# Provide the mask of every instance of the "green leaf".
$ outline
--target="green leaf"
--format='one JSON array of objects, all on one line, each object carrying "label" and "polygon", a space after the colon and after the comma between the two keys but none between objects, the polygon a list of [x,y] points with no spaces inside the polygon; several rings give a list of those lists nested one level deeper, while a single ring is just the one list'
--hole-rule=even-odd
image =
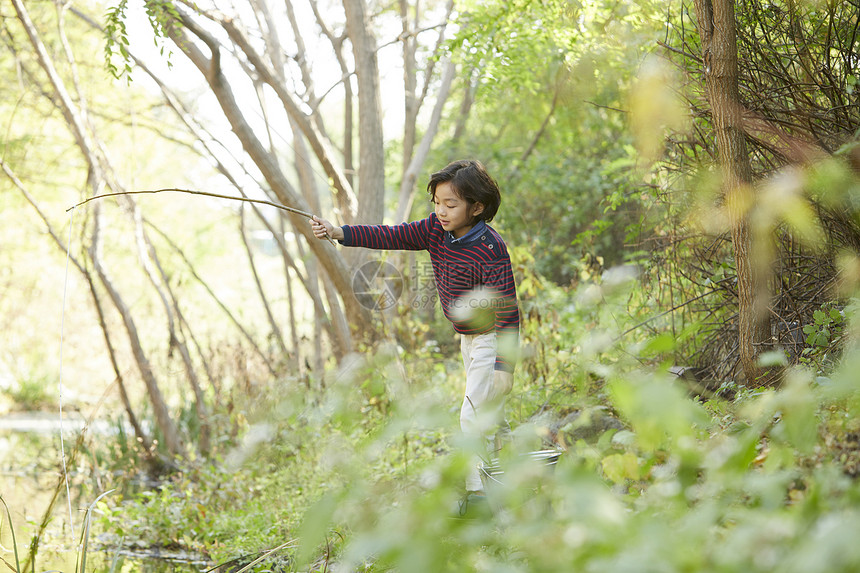
[{"label": "green leaf", "polygon": [[318,546],[325,542],[328,533],[331,529],[334,514],[341,500],[341,496],[331,492],[326,494],[306,511],[303,520],[299,529],[301,541],[299,545],[297,559],[299,563],[307,563],[312,559]]},{"label": "green leaf", "polygon": [[783,388],[777,392],[765,396],[758,403],[759,414],[762,420],[778,415],[778,420],[771,433],[776,442],[785,444],[804,454],[811,453],[818,439],[818,420],[817,416],[818,400],[811,386],[811,374],[803,370],[789,370]]},{"label": "green leaf", "polygon": [[775,366],[786,366],[788,363],[788,359],[784,351],[780,350],[776,350],[763,353],[758,357],[758,365],[763,368]]},{"label": "green leaf", "polygon": [[703,428],[710,426],[711,420],[701,405],[688,398],[685,392],[668,377],[644,377],[635,381],[627,380],[618,380],[611,383],[610,390],[614,403],[630,422],[637,436],[640,446],[648,451],[669,445],[686,449],[694,446],[693,440]]},{"label": "green leaf", "polygon": [[643,349],[643,355],[650,356],[657,355],[673,351],[675,349],[676,343],[674,336],[670,333],[664,333],[650,339]]},{"label": "green leaf", "polygon": [[641,471],[638,457],[629,451],[622,454],[614,454],[602,459],[601,466],[607,478],[616,483],[622,483],[628,480],[638,480],[641,476]]}]

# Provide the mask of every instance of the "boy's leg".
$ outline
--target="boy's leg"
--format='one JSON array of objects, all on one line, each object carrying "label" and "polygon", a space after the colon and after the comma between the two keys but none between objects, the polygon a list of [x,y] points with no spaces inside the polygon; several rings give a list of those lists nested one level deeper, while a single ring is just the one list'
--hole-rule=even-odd
[{"label": "boy's leg", "polygon": [[[494,370],[497,352],[494,332],[480,335],[461,335],[461,352],[466,372],[466,385],[464,399],[461,409],[460,418],[461,429],[467,440],[474,444],[482,444],[485,448],[479,453],[484,456],[494,449],[494,436],[500,424],[504,419],[504,397],[494,397]],[[478,466],[480,460],[477,456],[466,478],[466,491],[479,491],[483,489]]]}]

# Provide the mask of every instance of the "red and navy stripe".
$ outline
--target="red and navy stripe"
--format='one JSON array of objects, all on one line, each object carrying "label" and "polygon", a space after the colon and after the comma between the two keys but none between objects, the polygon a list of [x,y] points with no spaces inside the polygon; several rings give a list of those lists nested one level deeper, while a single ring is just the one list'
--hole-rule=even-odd
[{"label": "red and navy stripe", "polygon": [[[440,302],[446,318],[451,321],[456,332],[469,335],[496,331],[498,347],[515,347],[518,339],[520,316],[517,302],[516,289],[509,255],[505,243],[499,234],[489,226],[480,238],[465,244],[452,243],[448,234],[442,227],[434,213],[425,219],[393,226],[383,225],[343,225],[343,245],[388,250],[425,250],[429,252]],[[495,368],[513,372],[515,358],[499,354]],[[475,310],[466,321],[456,311],[458,304],[470,304]],[[482,300],[471,299],[476,290],[482,287],[490,297]]]}]

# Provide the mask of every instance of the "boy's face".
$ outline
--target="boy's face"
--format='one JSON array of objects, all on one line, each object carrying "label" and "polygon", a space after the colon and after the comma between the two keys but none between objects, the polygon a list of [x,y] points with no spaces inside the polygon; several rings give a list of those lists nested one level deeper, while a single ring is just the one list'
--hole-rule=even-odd
[{"label": "boy's face", "polygon": [[464,236],[474,225],[476,216],[482,212],[484,207],[481,203],[470,203],[456,194],[450,182],[441,182],[436,187],[433,199],[435,206],[435,212],[444,230],[451,232],[457,238]]}]

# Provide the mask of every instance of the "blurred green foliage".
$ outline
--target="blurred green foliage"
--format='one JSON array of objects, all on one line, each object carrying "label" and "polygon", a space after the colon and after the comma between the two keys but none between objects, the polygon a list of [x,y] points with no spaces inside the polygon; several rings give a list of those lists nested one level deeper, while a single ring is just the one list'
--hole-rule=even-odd
[{"label": "blurred green foliage", "polygon": [[[458,361],[416,352],[403,357],[393,346],[372,357],[362,356],[327,374],[327,390],[311,394],[285,381],[250,419],[243,433],[249,437],[217,464],[186,469],[157,488],[119,502],[102,501],[102,530],[147,542],[198,549],[217,561],[256,555],[292,539],[298,543],[257,566],[260,571],[274,567],[292,571],[605,571],[854,571],[860,563],[852,531],[860,522],[860,487],[849,473],[850,435],[856,431],[860,402],[850,371],[858,355],[853,348],[828,379],[800,366],[789,371],[783,388],[737,391],[732,398],[695,396],[658,361],[648,366],[633,358],[644,341],[619,336],[628,324],[616,314],[636,287],[634,276],[620,276],[571,291],[542,284],[542,327],[529,320],[524,331],[524,352],[508,407],[514,437],[500,456],[505,472],[488,493],[494,510],[489,519],[467,520],[452,517],[468,461],[455,432],[461,373]],[[554,422],[565,406],[585,410],[590,404],[618,417],[623,425],[587,439],[565,440]],[[557,465],[549,468],[523,455],[554,442],[566,447]]]}]

